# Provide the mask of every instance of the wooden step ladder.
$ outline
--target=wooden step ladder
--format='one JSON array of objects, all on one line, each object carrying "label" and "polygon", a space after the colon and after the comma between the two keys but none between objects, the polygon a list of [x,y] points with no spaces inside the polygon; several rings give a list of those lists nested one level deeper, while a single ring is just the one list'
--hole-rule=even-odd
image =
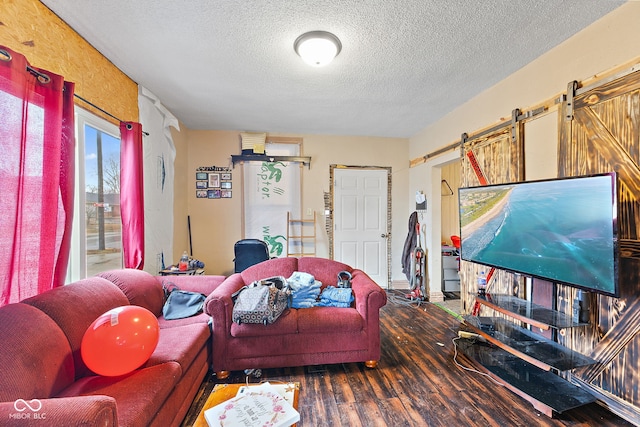
[{"label": "wooden step ladder", "polygon": [[316,256],[316,213],[314,210],[312,219],[295,219],[291,217],[291,213],[287,211],[287,257],[295,257]]}]

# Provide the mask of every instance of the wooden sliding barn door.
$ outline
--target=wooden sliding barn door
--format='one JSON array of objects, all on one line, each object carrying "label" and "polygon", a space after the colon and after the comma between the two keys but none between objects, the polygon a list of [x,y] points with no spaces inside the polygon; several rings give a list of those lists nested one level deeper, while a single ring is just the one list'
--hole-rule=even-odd
[{"label": "wooden sliding barn door", "polygon": [[[522,181],[524,169],[523,164],[522,123],[516,122],[518,112],[514,110],[514,118],[512,122],[481,133],[463,141],[462,150],[462,164],[461,183],[462,187],[497,184]],[[482,271],[488,272],[490,268],[470,262],[461,261],[460,266],[462,309],[465,314],[470,314],[473,308],[477,291],[477,276]],[[521,278],[502,270],[496,269],[489,283],[488,290],[494,293],[507,294],[523,297],[524,291]]]},{"label": "wooden sliding barn door", "polygon": [[[640,167],[640,72],[634,72],[582,93],[574,82],[569,84],[567,98],[559,114],[559,133],[558,174],[562,177],[617,171],[618,175],[618,214],[620,253],[619,277],[620,299],[590,294],[590,326],[574,329],[559,337],[559,341],[568,347],[593,357],[600,363],[574,372],[572,380],[589,388],[607,402],[608,406],[631,420],[640,421],[640,296]],[[577,291],[573,288],[558,285],[557,303],[560,310],[571,313],[571,306]]]}]

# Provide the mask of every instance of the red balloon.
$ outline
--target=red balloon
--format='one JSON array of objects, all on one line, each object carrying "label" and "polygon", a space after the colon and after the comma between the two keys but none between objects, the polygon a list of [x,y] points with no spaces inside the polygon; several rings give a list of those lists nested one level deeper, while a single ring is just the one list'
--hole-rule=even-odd
[{"label": "red balloon", "polygon": [[128,373],[138,368],[147,361],[155,349],[159,339],[159,327],[157,319],[153,313],[143,307],[131,305],[114,308],[99,316],[89,327],[83,337],[81,344],[81,355],[87,367],[97,374],[105,376],[116,376]]}]

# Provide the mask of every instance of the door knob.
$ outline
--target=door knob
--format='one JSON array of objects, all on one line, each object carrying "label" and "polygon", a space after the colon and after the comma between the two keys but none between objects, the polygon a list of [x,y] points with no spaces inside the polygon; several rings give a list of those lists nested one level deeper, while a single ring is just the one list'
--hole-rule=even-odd
[{"label": "door knob", "polygon": [[385,233],[381,234],[382,239],[383,238],[385,238],[389,237],[389,234],[386,234]]}]

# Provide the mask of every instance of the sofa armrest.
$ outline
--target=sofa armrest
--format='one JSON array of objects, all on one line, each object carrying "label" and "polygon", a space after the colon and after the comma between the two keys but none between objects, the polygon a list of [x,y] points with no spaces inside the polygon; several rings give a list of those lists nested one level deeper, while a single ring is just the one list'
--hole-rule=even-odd
[{"label": "sofa armrest", "polygon": [[375,366],[380,357],[380,329],[379,314],[380,308],[386,304],[387,300],[386,291],[381,288],[364,272],[356,269],[352,273],[352,290],[355,300],[355,307],[362,317],[364,321],[364,326],[367,336],[368,346],[368,350],[365,362],[369,366]]},{"label": "sofa armrest", "polygon": [[[84,396],[30,400],[10,402],[0,402],[0,418],[3,426],[39,426],[48,425],[52,426],[71,425],[77,426],[88,425],[111,426],[118,427],[116,402],[113,397],[101,395],[94,396]],[[29,407],[23,402],[27,401]]]},{"label": "sofa armrest", "polygon": [[232,295],[238,290],[244,286],[245,284],[240,273],[235,273],[224,280],[213,292],[209,294],[204,303],[203,309],[205,313],[212,317],[215,327],[219,328],[221,327],[228,331],[231,320],[233,306]]},{"label": "sofa armrest", "polygon": [[202,310],[212,318],[212,367],[214,371],[219,372],[228,370],[226,364],[228,347],[227,343],[231,338],[231,330],[233,306],[232,295],[238,290],[243,287],[245,283],[240,273],[236,273],[230,276],[207,297]]},{"label": "sofa armrest", "polygon": [[382,289],[364,272],[360,270],[354,270],[352,273],[352,291],[354,295],[356,309],[364,319],[368,319],[370,315],[373,315],[373,311],[377,312],[380,308],[386,304],[387,300],[386,292]]}]

